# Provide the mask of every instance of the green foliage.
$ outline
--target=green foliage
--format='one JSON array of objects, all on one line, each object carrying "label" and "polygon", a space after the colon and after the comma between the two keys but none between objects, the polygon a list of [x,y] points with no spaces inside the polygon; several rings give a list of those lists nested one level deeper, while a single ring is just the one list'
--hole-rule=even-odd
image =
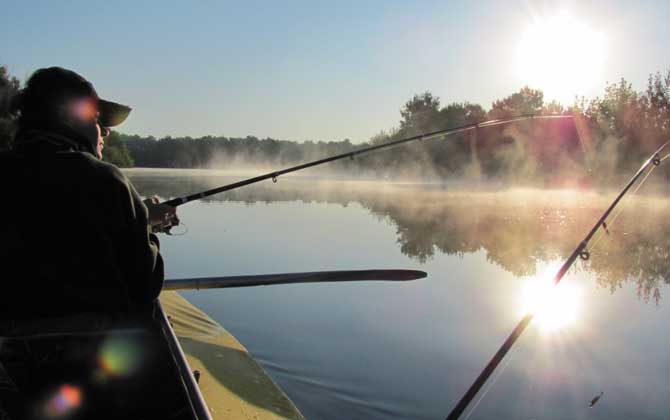
[{"label": "green foliage", "polygon": [[11,111],[10,107],[12,100],[18,91],[20,86],[18,79],[9,75],[8,69],[4,66],[0,66],[0,150],[11,148],[12,141],[16,130],[14,118],[10,111]]},{"label": "green foliage", "polygon": [[506,98],[494,102],[490,114],[492,118],[506,118],[523,115],[538,114],[541,112],[544,104],[543,95],[541,91],[523,87],[520,91],[511,95]]},{"label": "green foliage", "polygon": [[103,152],[103,160],[111,163],[119,167],[133,167],[134,162],[126,146],[122,141],[118,132],[112,131],[109,136],[106,137]]},{"label": "green foliage", "polygon": [[594,99],[588,102],[584,101],[579,107],[590,128],[592,147],[596,161],[620,171],[631,171],[642,160],[670,138],[670,68],[665,75],[659,73],[649,77],[646,91],[636,92],[630,83],[622,79],[617,83],[607,85],[603,97]]},{"label": "green foliage", "polygon": [[413,135],[432,130],[440,121],[440,103],[439,98],[435,97],[429,92],[424,92],[423,94],[414,96],[413,98],[406,102],[400,113],[402,118],[400,122],[400,130],[405,135]]}]

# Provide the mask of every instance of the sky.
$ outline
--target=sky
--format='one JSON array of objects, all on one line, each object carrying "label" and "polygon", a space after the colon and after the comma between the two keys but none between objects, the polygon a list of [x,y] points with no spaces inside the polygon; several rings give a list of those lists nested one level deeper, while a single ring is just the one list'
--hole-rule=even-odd
[{"label": "sky", "polygon": [[670,69],[670,0],[606,1],[402,1],[386,0],[325,2],[319,1],[168,1],[63,2],[26,0],[3,4],[0,19],[0,62],[22,81],[38,68],[56,65],[73,69],[93,82],[101,97],[133,106],[133,113],[118,130],[128,134],[185,136],[220,135],[239,137],[250,135],[282,139],[338,141],[347,138],[356,144],[398,124],[400,107],[415,94],[430,90],[443,104],[468,101],[489,108],[494,100],[510,95],[526,84],[546,91],[549,98],[565,101],[576,94],[591,97],[602,94],[605,83],[625,78],[638,90],[643,89],[649,74]]}]

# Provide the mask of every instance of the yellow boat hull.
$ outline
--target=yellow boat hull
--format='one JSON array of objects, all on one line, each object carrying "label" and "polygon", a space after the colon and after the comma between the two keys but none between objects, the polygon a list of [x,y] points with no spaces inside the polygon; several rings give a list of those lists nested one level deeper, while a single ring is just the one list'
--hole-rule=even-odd
[{"label": "yellow boat hull", "polygon": [[249,354],[242,344],[238,341],[220,325],[175,292],[163,292],[159,298],[169,318],[191,368],[200,372],[199,386],[214,419],[229,419],[233,420],[254,419],[281,419],[304,420],[300,412],[263,369]]}]

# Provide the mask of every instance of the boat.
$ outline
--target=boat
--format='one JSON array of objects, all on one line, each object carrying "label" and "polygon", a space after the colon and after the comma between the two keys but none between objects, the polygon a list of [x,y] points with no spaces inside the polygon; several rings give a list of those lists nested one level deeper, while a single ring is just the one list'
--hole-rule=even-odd
[{"label": "boat", "polygon": [[170,318],[171,324],[185,355],[191,369],[199,372],[199,388],[213,419],[237,419],[304,420],[303,416],[293,403],[239,341],[219,324],[174,291],[164,291],[159,298],[164,309]]},{"label": "boat", "polygon": [[165,291],[149,308],[133,314],[77,314],[54,318],[4,322],[0,327],[0,348],[4,367],[12,380],[22,384],[20,393],[0,380],[0,418],[21,419],[170,419],[181,420],[230,419],[304,419],[299,411],[239,342],[222,327],[175,292]]}]

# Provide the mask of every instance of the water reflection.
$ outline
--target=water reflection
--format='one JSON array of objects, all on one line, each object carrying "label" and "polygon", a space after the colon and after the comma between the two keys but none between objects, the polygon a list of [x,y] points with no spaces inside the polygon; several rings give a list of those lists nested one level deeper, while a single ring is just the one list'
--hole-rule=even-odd
[{"label": "water reflection", "polygon": [[540,273],[526,279],[522,291],[521,302],[519,316],[521,317],[528,313],[534,314],[534,321],[544,331],[552,332],[574,324],[578,320],[582,307],[582,285],[568,279],[555,286],[553,277],[560,267],[562,261],[555,261]]},{"label": "water reflection", "polygon": [[[612,195],[589,192],[526,190],[498,192],[479,188],[477,193],[463,188],[452,191],[444,185],[408,184],[389,184],[378,182],[327,181],[307,178],[283,178],[278,184],[264,183],[239,189],[205,199],[211,202],[243,202],[248,204],[295,201],[336,203],[345,206],[356,202],[395,228],[398,245],[403,254],[424,263],[438,253],[461,256],[483,250],[488,261],[519,277],[537,276],[538,268],[552,261],[561,261],[567,257],[611,200]],[[627,282],[635,282],[639,299],[660,303],[662,286],[670,284],[670,226],[663,222],[670,214],[670,202],[653,197],[635,196],[622,203],[623,211],[614,223],[599,232],[590,245],[591,258],[574,269],[583,270],[595,276],[599,285],[614,292]],[[142,194],[169,197],[180,196],[235,181],[231,176],[213,176],[208,172],[180,173],[177,178],[174,171],[164,173],[136,170],[128,172]]]},{"label": "water reflection", "polygon": [[[562,192],[516,191],[515,195],[480,189],[478,193],[460,193],[449,185],[391,185],[381,182],[351,182],[280,178],[278,183],[267,182],[216,197],[216,202],[194,203],[181,208],[181,216],[191,229],[186,237],[164,237],[162,249],[170,277],[181,277],[383,267],[424,269],[430,276],[425,280],[404,284],[366,283],[308,285],[185,292],[185,297],[236,335],[308,418],[365,420],[374,419],[432,419],[444,417],[521,317],[525,284],[542,278],[573,248],[606,205],[609,197]],[[670,402],[667,395],[669,372],[666,330],[670,307],[647,305],[635,296],[639,273],[648,273],[662,292],[667,276],[638,255],[647,254],[646,246],[664,247],[665,203],[647,197],[626,210],[590,250],[593,258],[568,274],[563,285],[578,284],[576,321],[556,330],[541,328],[536,318],[490,383],[471,419],[489,418],[586,419],[666,418]],[[134,179],[143,194],[180,195],[240,179],[169,171],[160,176],[139,170]],[[602,389],[606,396],[591,410],[587,404]],[[621,291],[610,297],[609,286]]]}]

